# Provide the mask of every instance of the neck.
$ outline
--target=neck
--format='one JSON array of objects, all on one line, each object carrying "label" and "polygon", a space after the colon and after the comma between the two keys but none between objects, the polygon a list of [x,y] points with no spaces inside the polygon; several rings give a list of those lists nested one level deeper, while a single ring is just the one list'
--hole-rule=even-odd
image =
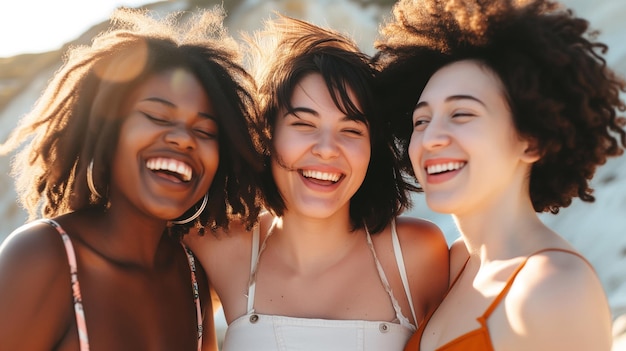
[{"label": "neck", "polygon": [[291,266],[300,271],[316,271],[321,270],[339,261],[349,253],[356,244],[365,240],[362,235],[364,230],[352,231],[352,225],[348,216],[331,219],[318,219],[304,218],[286,213],[276,225],[273,230],[273,238],[275,249],[280,250],[282,257],[289,261]]},{"label": "neck", "polygon": [[465,244],[471,255],[479,256],[482,262],[503,259],[527,254],[545,238],[544,234],[548,229],[540,220],[535,212],[529,199],[525,201],[511,201],[495,204],[488,208],[482,208],[469,213],[452,215],[458,227]]},{"label": "neck", "polygon": [[95,249],[112,261],[126,265],[130,265],[152,269],[161,263],[159,259],[159,252],[163,251],[164,245],[168,245],[170,240],[166,232],[166,221],[157,220],[143,216],[129,216],[126,211],[118,210],[114,206],[104,211],[92,212],[85,217],[85,225],[91,233],[87,239],[93,243]]}]

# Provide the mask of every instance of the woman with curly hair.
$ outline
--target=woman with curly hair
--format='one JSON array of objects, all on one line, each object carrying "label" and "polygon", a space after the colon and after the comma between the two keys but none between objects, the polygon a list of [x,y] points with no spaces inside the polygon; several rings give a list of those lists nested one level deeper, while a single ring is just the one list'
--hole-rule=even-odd
[{"label": "woman with curly hair", "polygon": [[0,342],[4,350],[144,350],[216,350],[216,344],[209,287],[204,272],[180,238],[192,227],[226,228],[235,217],[251,225],[259,214],[257,179],[261,169],[257,147],[247,125],[254,126],[257,110],[252,96],[254,82],[238,62],[237,44],[222,31],[223,10],[179,13],[160,20],[141,10],[119,10],[112,15],[112,27],[95,38],[91,46],[73,48],[30,114],[26,116],[1,149],[5,153],[24,145],[13,164],[21,200],[33,219],[41,208],[42,218],[16,229],[0,247]]},{"label": "woman with curly hair", "polygon": [[451,285],[444,300],[408,343],[406,350],[611,350],[611,318],[605,294],[592,266],[564,239],[541,222],[536,212],[558,212],[559,208],[568,206],[575,196],[586,202],[594,201],[589,182],[597,168],[610,157],[622,154],[626,141],[623,118],[617,114],[626,109],[618,94],[625,91],[625,84],[606,64],[602,55],[608,48],[595,40],[586,20],[575,16],[573,12],[552,1],[464,0],[403,0],[394,5],[394,18],[383,26],[377,48],[376,61],[382,69],[378,82],[404,154],[404,168],[416,177],[425,194],[428,206],[436,212],[452,214],[462,235],[450,248]]},{"label": "woman with curly hair", "polygon": [[372,93],[375,72],[368,56],[362,54],[352,40],[340,33],[287,17],[281,16],[267,22],[266,28],[250,39],[252,64],[259,90],[258,94],[264,126],[272,142],[265,145],[266,167],[262,184],[268,212],[261,215],[252,232],[235,228],[220,237],[188,235],[185,239],[204,266],[223,306],[228,327],[223,344],[223,351],[248,350],[401,350],[431,308],[438,304],[448,286],[448,246],[440,230],[432,223],[417,218],[397,217],[409,203],[408,184],[404,182],[398,166],[392,137]]}]

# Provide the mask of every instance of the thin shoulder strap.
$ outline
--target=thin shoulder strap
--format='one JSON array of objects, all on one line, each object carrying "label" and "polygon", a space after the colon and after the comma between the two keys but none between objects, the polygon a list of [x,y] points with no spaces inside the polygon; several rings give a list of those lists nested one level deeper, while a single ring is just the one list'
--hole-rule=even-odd
[{"label": "thin shoulder strap", "polygon": [[403,255],[396,228],[395,218],[391,222],[391,232],[393,248],[396,261],[401,278],[402,282],[411,311],[412,316],[417,326],[417,320],[409,284],[408,281]]},{"label": "thin shoulder strap", "polygon": [[523,268],[530,258],[536,255],[549,251],[555,251],[567,253],[572,254],[581,258],[585,262],[593,269],[593,267],[586,258],[579,253],[570,250],[558,248],[547,248],[535,252],[525,258],[523,262],[518,266],[508,279],[505,286],[502,290],[496,297],[479,320],[481,320],[486,323],[486,321],[493,312],[510,289],[515,279],[518,274]]},{"label": "thin shoulder strap", "polygon": [[89,351],[89,344],[85,316],[82,303],[82,297],[79,284],[77,270],[77,262],[75,252],[69,236],[57,222],[51,219],[43,219],[40,221],[48,224],[57,230],[63,241],[70,269],[71,277],[71,284],[73,295],[74,308],[79,340],[79,345],[80,351]]},{"label": "thin shoulder strap", "polygon": [[390,299],[393,307],[396,314],[396,318],[400,324],[413,332],[418,328],[411,323],[402,313],[401,309],[397,300],[394,295],[384,271],[375,251],[369,231],[365,225],[365,230],[366,234],[367,242],[374,259],[377,270],[381,281],[386,292],[387,292]]},{"label": "thin shoulder strap", "polygon": [[190,249],[181,241],[181,244],[187,256],[188,261],[191,272],[191,282],[194,301],[196,307],[197,323],[197,334],[198,332],[197,347],[198,351],[202,351],[203,331],[203,322],[201,304],[200,306],[199,290],[196,273],[195,257]]},{"label": "thin shoulder strap", "polygon": [[253,230],[252,241],[251,260],[250,269],[250,280],[248,289],[247,302],[247,313],[252,313],[255,293],[256,281],[256,267],[258,263],[259,252],[260,232],[260,224],[255,226]]},{"label": "thin shoulder strap", "polygon": [[280,221],[280,217],[275,217],[264,239],[262,244],[259,249],[260,237],[260,223],[253,228],[251,257],[250,276],[249,286],[248,288],[247,313],[249,314],[254,312],[254,302],[256,283],[256,276],[258,268],[258,264],[261,254],[265,249],[267,240],[272,234],[275,226]]}]

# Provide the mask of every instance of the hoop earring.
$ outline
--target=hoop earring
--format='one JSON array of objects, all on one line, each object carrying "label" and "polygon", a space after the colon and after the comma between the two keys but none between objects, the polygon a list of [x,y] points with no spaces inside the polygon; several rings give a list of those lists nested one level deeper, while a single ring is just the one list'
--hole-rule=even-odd
[{"label": "hoop earring", "polygon": [[94,185],[93,178],[93,159],[92,159],[89,164],[87,170],[87,184],[89,189],[96,197],[101,198],[103,198],[102,197],[95,187]]},{"label": "hoop earring", "polygon": [[180,225],[188,223],[194,220],[200,216],[200,215],[204,210],[208,202],[208,193],[204,195],[203,201],[200,207],[191,217],[181,220],[176,220],[170,221],[171,224]]}]

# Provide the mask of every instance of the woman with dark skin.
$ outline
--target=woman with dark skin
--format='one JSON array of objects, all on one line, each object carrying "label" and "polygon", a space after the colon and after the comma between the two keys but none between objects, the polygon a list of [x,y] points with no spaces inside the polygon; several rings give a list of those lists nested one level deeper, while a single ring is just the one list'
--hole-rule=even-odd
[{"label": "woman with dark skin", "polygon": [[271,137],[271,143],[266,144],[263,190],[269,212],[263,214],[252,232],[235,228],[223,235],[187,236],[186,241],[206,268],[208,276],[222,302],[228,326],[223,350],[401,350],[429,309],[438,303],[448,285],[448,248],[441,231],[432,223],[415,218],[397,217],[408,204],[408,185],[401,176],[396,162],[394,145],[372,93],[374,71],[369,58],[361,53],[352,41],[339,33],[291,18],[280,17],[267,23],[266,28],[252,39],[253,65],[259,87],[259,98],[265,129]]},{"label": "woman with dark skin", "polygon": [[258,218],[257,175],[262,167],[248,127],[256,117],[252,79],[238,63],[237,45],[222,32],[222,10],[197,12],[186,23],[177,19],[190,14],[178,14],[160,21],[138,10],[118,10],[112,17],[113,26],[95,39],[92,46],[71,48],[65,62],[34,107],[2,147],[4,154],[23,145],[13,165],[21,201],[35,219],[39,208],[43,217],[15,230],[0,247],[0,343],[2,350],[217,350],[209,288],[204,272],[179,239],[191,228],[226,228],[234,217],[250,225]]},{"label": "woman with dark skin", "polygon": [[405,169],[415,176],[425,193],[427,203],[434,211],[452,214],[461,234],[450,250],[451,287],[444,300],[410,341],[406,350],[611,350],[611,316],[606,297],[592,266],[564,239],[545,225],[537,215],[538,211],[558,213],[559,208],[568,206],[574,197],[591,203],[594,199],[589,183],[596,169],[610,157],[621,155],[626,144],[625,119],[617,114],[626,108],[619,95],[626,90],[623,80],[608,68],[602,56],[607,48],[589,36],[588,22],[556,3],[542,0],[520,2],[503,0],[475,1],[402,1],[395,5],[393,19],[383,27],[378,45],[377,61],[383,68],[378,80],[400,143],[404,145]]}]

